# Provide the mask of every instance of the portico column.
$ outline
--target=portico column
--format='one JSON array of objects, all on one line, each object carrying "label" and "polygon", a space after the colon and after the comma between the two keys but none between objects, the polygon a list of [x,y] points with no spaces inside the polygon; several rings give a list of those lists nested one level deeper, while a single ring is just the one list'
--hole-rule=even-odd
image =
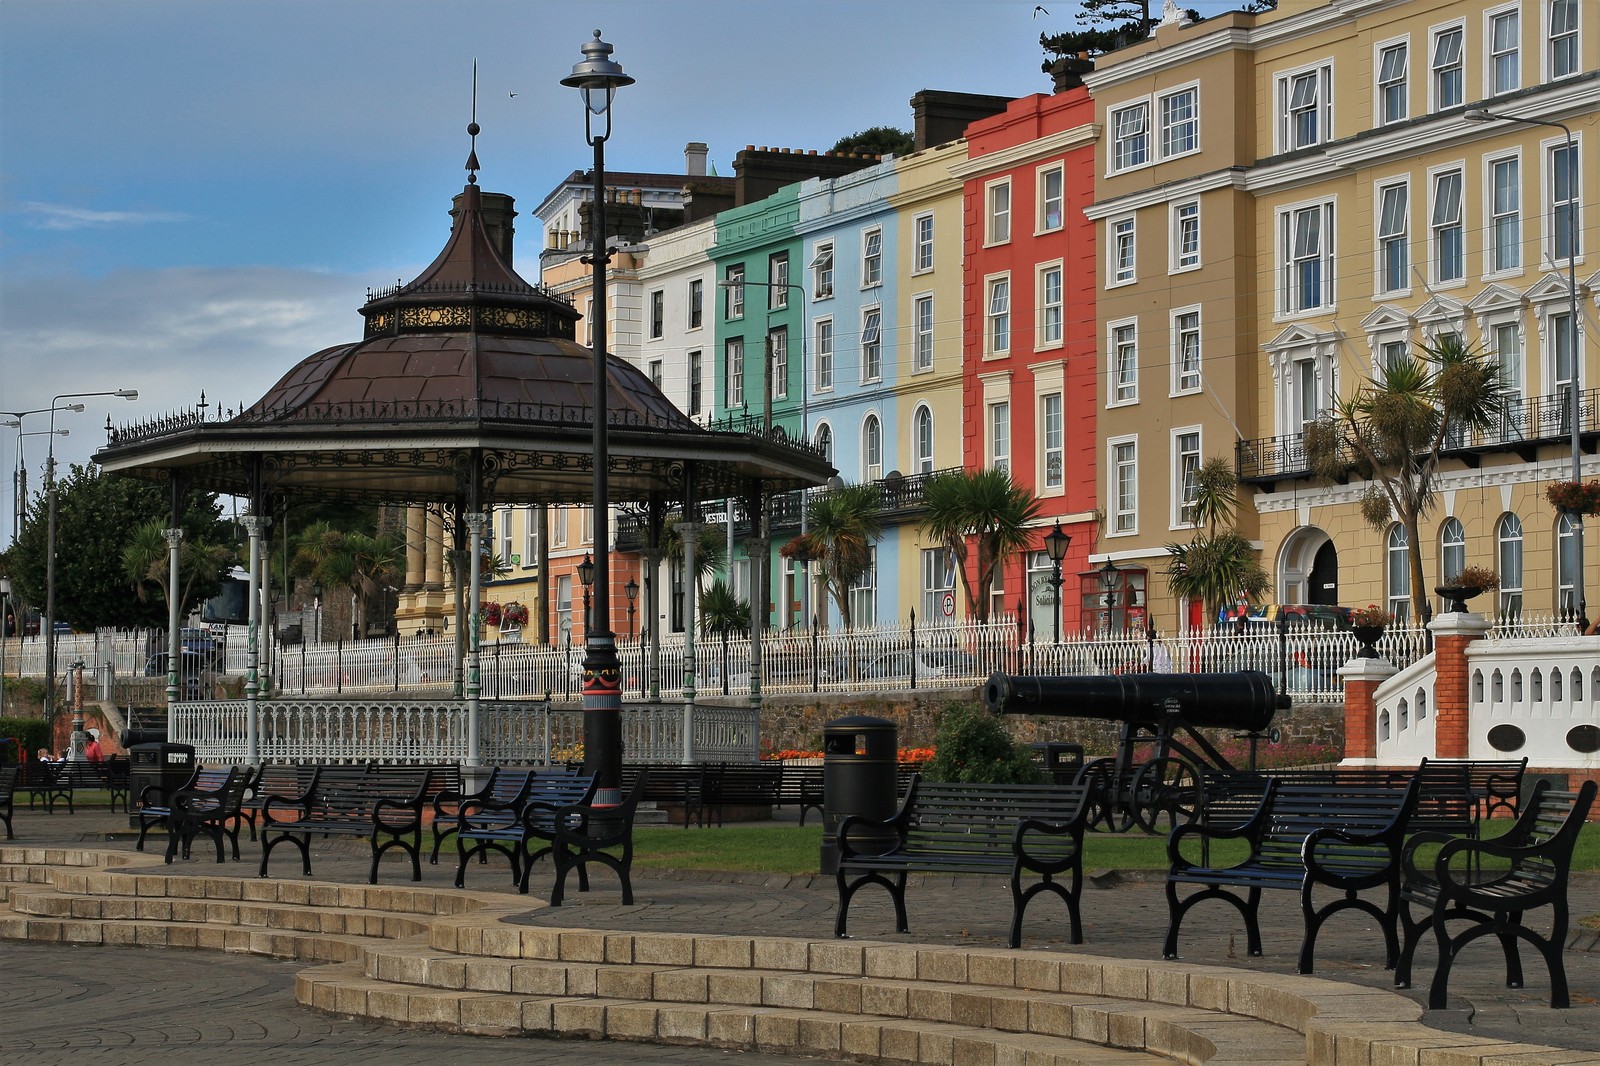
[{"label": "portico column", "polygon": [[259,723],[259,639],[261,611],[260,600],[261,578],[261,545],[264,534],[270,526],[270,519],[260,515],[247,515],[242,518],[248,537],[249,566],[247,643],[246,706],[246,762],[250,765],[259,765],[261,761]]},{"label": "portico column", "polygon": [[465,624],[467,628],[466,682],[467,720],[467,750],[465,766],[472,770],[481,765],[479,708],[480,686],[479,660],[480,638],[479,622],[482,554],[478,549],[489,517],[479,511],[465,515],[469,533],[470,583]]}]

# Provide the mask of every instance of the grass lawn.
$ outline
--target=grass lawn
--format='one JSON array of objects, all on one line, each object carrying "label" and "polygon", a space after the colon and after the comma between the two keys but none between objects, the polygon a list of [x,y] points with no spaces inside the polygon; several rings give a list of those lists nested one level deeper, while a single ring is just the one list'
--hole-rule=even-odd
[{"label": "grass lawn", "polygon": [[[635,864],[642,868],[712,870],[788,874],[818,874],[821,837],[821,825],[728,825],[720,828],[640,827],[635,831]],[[1089,833],[1086,838],[1085,869],[1161,870],[1167,868],[1166,838],[1135,833],[1117,834]],[[1584,827],[1574,855],[1573,870],[1600,871],[1600,825],[1590,824]],[[1221,844],[1211,852],[1212,863],[1230,862],[1232,851],[1220,851]],[[1492,837],[1510,824],[1495,822],[1486,835]]]}]

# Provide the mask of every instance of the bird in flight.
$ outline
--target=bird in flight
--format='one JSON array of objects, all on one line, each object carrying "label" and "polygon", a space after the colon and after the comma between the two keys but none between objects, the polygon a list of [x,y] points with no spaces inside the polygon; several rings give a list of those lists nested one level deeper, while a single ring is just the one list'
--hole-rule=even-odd
[{"label": "bird in flight", "polygon": [[1036,5],[1034,9],[1032,17],[1036,19],[1039,13],[1043,13],[1048,16],[1049,12],[1041,6]]}]

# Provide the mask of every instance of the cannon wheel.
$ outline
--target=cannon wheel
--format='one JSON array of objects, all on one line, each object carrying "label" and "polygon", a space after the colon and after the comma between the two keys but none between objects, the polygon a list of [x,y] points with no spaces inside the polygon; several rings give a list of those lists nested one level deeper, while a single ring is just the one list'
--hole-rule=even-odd
[{"label": "cannon wheel", "polygon": [[1097,796],[1086,818],[1086,828],[1096,832],[1125,832],[1134,822],[1118,786],[1115,760],[1108,756],[1086,762],[1075,777],[1075,784],[1093,784]]},{"label": "cannon wheel", "polygon": [[1201,800],[1200,775],[1189,763],[1179,758],[1163,757],[1149,761],[1139,768],[1134,776],[1132,792],[1128,804],[1133,820],[1147,833],[1157,832],[1157,822],[1164,815],[1169,819],[1171,828],[1192,821],[1199,809]]}]

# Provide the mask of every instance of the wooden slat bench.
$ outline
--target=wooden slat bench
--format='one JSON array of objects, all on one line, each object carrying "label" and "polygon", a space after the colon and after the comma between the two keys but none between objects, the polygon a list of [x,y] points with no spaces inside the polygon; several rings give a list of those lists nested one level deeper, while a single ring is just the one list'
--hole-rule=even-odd
[{"label": "wooden slat bench", "polygon": [[7,839],[14,839],[12,823],[14,794],[20,774],[20,765],[0,767],[0,819],[5,825]]},{"label": "wooden slat bench", "polygon": [[413,881],[421,881],[420,859],[422,814],[429,775],[427,768],[397,766],[367,767],[319,766],[308,789],[296,796],[267,795],[261,805],[260,836],[263,852],[259,876],[267,877],[272,849],[288,839],[301,851],[304,875],[311,875],[310,838],[318,834],[368,837],[372,852],[368,884],[376,884],[379,865],[385,852],[400,847],[411,859]]},{"label": "wooden slat bench", "polygon": [[[892,895],[898,932],[909,932],[904,899],[908,872],[1008,876],[1013,905],[1009,945],[1019,948],[1024,914],[1031,899],[1046,891],[1062,898],[1068,907],[1072,943],[1082,943],[1080,908],[1083,836],[1095,793],[1091,785],[982,785],[927,782],[912,776],[900,809],[886,821],[848,815],[837,828],[839,905],[834,935],[846,937],[849,905],[856,891],[868,884],[881,885]],[[1032,875],[1040,879],[1023,889],[1023,878]]]},{"label": "wooden slat bench", "polygon": [[[510,861],[512,883],[525,893],[528,867],[550,852],[549,841],[553,833],[553,812],[560,808],[592,801],[596,787],[596,776],[562,769],[505,771],[499,774],[503,799],[481,794],[462,800],[456,820],[455,834],[458,859],[454,885],[462,888],[468,861],[475,856],[484,862],[490,849],[506,855]],[[531,849],[535,841],[542,843],[536,851]]]},{"label": "wooden slat bench", "polygon": [[[1262,889],[1300,891],[1305,930],[1298,962],[1299,973],[1312,974],[1315,940],[1321,926],[1334,912],[1358,908],[1380,922],[1386,942],[1385,966],[1394,966],[1399,952],[1397,930],[1400,851],[1419,796],[1421,781],[1415,775],[1402,787],[1362,784],[1287,784],[1271,778],[1255,815],[1240,825],[1209,825],[1201,820],[1174,828],[1168,839],[1169,870],[1165,884],[1170,919],[1163,951],[1165,958],[1176,959],[1180,925],[1186,912],[1204,899],[1223,899],[1239,910],[1245,921],[1249,955],[1262,955],[1258,910]],[[1219,868],[1195,861],[1183,847],[1192,837],[1204,842],[1233,839],[1249,844],[1249,856],[1235,864]],[[1340,891],[1341,897],[1317,909],[1313,890],[1320,886]],[[1382,907],[1360,896],[1360,891],[1382,888],[1386,897]],[[1201,889],[1180,900],[1179,885],[1199,885]]]},{"label": "wooden slat bench", "polygon": [[204,832],[214,840],[219,864],[225,860],[223,840],[225,836],[231,841],[234,861],[239,859],[238,837],[241,827],[240,806],[253,776],[250,768],[235,766],[228,769],[225,780],[216,788],[196,787],[179,788],[169,799],[168,838],[165,860],[169,865],[181,846],[182,858],[190,859],[192,842],[197,834]]},{"label": "wooden slat bench", "polygon": [[[136,850],[143,851],[146,837],[149,831],[158,826],[168,828],[171,811],[170,798],[177,790],[170,790],[160,784],[144,786],[138,798],[136,814],[139,824],[139,835],[135,844]],[[203,792],[216,792],[234,775],[232,767],[218,767],[207,769],[196,766],[188,779],[180,788]]]},{"label": "wooden slat bench", "polygon": [[[1445,1009],[1451,967],[1464,945],[1489,934],[1499,938],[1506,961],[1506,987],[1521,988],[1524,980],[1516,941],[1525,940],[1539,951],[1549,971],[1552,1008],[1567,1008],[1570,1000],[1563,956],[1568,925],[1567,885],[1575,844],[1595,799],[1596,783],[1588,780],[1576,791],[1556,791],[1544,779],[1537,783],[1513,826],[1498,838],[1474,840],[1431,834],[1414,836],[1403,851],[1400,916],[1405,939],[1395,970],[1395,985],[1409,988],[1414,952],[1425,930],[1432,929],[1441,954],[1429,992],[1429,1009]],[[1551,907],[1550,935],[1539,935],[1523,922],[1526,911]],[[1419,850],[1439,845],[1438,853],[1425,863],[1419,861]],[[1468,928],[1452,937],[1449,922],[1470,922]]]}]

